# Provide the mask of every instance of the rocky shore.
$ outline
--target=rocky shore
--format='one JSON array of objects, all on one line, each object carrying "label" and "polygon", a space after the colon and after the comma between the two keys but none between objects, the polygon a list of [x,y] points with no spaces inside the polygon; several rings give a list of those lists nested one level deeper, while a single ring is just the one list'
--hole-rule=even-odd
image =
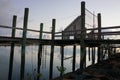
[{"label": "rocky shore", "polygon": [[65,74],[62,79],[60,77],[53,79],[56,80],[120,80],[120,53],[117,53],[113,55],[108,59],[96,64],[89,66],[85,69],[84,68],[83,73],[79,72],[82,71],[80,69],[76,70],[73,74],[73,72]]}]

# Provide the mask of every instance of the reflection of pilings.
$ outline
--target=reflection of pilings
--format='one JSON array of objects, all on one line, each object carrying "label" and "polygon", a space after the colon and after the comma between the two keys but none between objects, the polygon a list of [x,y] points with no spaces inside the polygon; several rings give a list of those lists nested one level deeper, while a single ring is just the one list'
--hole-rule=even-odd
[{"label": "reflection of pilings", "polygon": [[74,73],[75,69],[76,57],[76,45],[74,45],[73,48],[73,59],[72,70]]},{"label": "reflection of pilings", "polygon": [[[11,80],[12,79],[12,75],[13,65],[14,51],[14,43],[11,43],[11,49],[10,54],[9,67],[8,80]],[[15,30],[16,24],[17,16],[14,15],[13,17],[12,28],[13,26],[12,31],[12,36],[10,37],[14,38],[15,36]]]},{"label": "reflection of pilings", "polygon": [[[37,69],[38,67],[37,72],[39,75],[40,71],[41,61],[42,55],[42,46],[39,42],[38,55],[38,65]],[[42,37],[43,25],[43,23],[41,23],[40,26],[40,31],[39,38],[41,41]],[[37,80],[39,80],[39,76],[37,76]]]},{"label": "reflection of pilings", "polygon": [[42,58],[41,63],[41,68],[46,68],[46,64],[47,54],[47,46],[43,45],[45,46],[42,46],[42,56],[41,60]]},{"label": "reflection of pilings", "polygon": [[51,48],[50,61],[50,67],[49,76],[49,80],[51,80],[53,76],[53,64],[54,52],[54,41],[53,43],[54,38],[55,34],[54,36],[55,32],[55,28],[56,20],[54,18],[52,21],[52,43]]},{"label": "reflection of pilings", "polygon": [[27,29],[28,17],[29,9],[27,8],[25,8],[24,18],[23,29],[22,41],[21,52],[21,65],[20,76],[20,80],[24,80],[24,76],[25,66],[25,53],[26,41]]}]

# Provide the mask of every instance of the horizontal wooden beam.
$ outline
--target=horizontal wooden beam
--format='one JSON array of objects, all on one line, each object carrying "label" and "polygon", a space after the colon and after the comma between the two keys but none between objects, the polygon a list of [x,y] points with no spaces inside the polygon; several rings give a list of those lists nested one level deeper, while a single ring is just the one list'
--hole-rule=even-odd
[{"label": "horizontal wooden beam", "polygon": [[[53,40],[53,43],[52,40],[44,39],[43,39],[40,41],[39,39],[27,38],[26,41],[27,43],[25,44],[30,45],[31,44],[38,45],[39,43],[43,45],[49,45],[53,44],[57,46],[58,44],[58,46],[63,45],[73,45],[75,44],[78,45],[76,44],[80,45],[80,38],[79,40],[75,39],[77,40],[72,39],[70,40],[71,39],[65,40]],[[85,42],[86,46],[92,45],[93,46],[97,46],[101,44],[120,44],[120,39],[112,40],[108,39],[110,40],[95,40],[85,39]],[[0,44],[8,44],[14,42],[16,44],[21,44],[21,42],[22,38],[16,37],[17,38],[5,37],[0,37]]]}]

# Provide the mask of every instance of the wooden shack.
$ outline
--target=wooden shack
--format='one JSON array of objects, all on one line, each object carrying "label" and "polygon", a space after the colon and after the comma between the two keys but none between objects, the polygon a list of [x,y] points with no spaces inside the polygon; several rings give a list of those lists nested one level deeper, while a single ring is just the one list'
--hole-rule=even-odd
[{"label": "wooden shack", "polygon": [[[76,39],[74,38],[79,39],[80,39],[80,35],[81,31],[80,32],[81,28],[81,16],[79,16],[73,20],[63,31],[63,39],[72,39],[70,38]],[[89,31],[86,37],[87,38],[91,39],[94,38],[95,35],[93,34],[96,33],[92,30],[93,31]]]}]

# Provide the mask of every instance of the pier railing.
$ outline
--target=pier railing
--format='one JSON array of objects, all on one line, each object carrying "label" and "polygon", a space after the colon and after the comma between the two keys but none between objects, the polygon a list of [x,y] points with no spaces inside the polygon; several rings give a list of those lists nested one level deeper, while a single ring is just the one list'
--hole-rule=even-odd
[{"label": "pier railing", "polygon": [[[120,31],[118,31],[120,28],[120,26],[111,26],[109,27],[102,27],[101,30],[101,38],[104,39],[102,38],[106,39],[103,37],[108,36],[113,36],[120,35]],[[71,36],[73,40],[75,37],[75,36],[79,36],[81,35],[81,31],[83,30],[78,30],[74,31],[75,30],[71,31],[67,31],[59,32],[54,33],[57,34],[55,36],[57,40],[57,36],[59,40],[60,39],[63,37],[70,37],[68,38],[63,38],[66,39],[72,39],[70,38]],[[86,35],[86,39],[97,39],[95,40],[99,39],[98,34],[99,36],[98,29],[99,28],[88,28],[90,29],[85,29],[86,33],[87,31]],[[76,39],[79,39],[80,41],[80,38],[80,37]],[[61,34],[64,33],[64,35]],[[94,33],[93,31],[94,29]],[[109,38],[111,37],[109,37],[107,37]],[[113,39],[115,39],[114,37]],[[79,34],[76,34],[77,33]],[[111,39],[112,39],[113,38],[111,38]]]}]

